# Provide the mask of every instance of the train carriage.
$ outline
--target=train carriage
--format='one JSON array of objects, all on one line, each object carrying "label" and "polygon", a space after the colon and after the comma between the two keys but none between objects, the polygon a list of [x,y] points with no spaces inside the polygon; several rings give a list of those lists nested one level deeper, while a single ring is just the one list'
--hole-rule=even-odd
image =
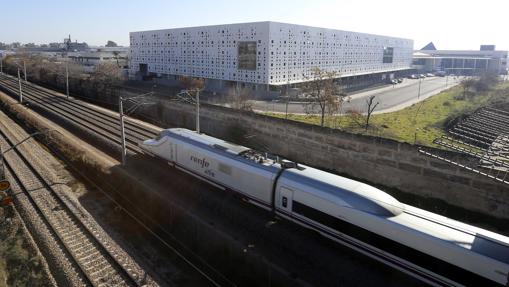
[{"label": "train carriage", "polygon": [[393,197],[375,187],[313,168],[263,154],[256,151],[196,132],[180,128],[165,130],[155,139],[145,141],[139,145],[145,152],[163,159],[182,170],[223,189],[231,190],[238,193],[252,203],[273,212],[286,219],[316,231],[325,236],[434,286],[487,286],[496,285],[509,286],[509,238],[401,203]]}]

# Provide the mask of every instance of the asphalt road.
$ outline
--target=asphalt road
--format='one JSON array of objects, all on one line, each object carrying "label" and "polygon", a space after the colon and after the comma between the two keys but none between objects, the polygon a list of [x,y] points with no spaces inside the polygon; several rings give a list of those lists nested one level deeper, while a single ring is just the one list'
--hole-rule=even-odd
[{"label": "asphalt road", "polygon": [[[437,94],[442,91],[455,85],[459,84],[461,79],[449,77],[434,77],[432,78],[425,78],[421,80],[417,79],[404,79],[403,83],[392,86],[392,85],[354,94],[348,96],[349,100],[343,103],[342,112],[353,110],[365,113],[367,109],[366,101],[371,95],[375,95],[374,103],[379,103],[374,113],[384,113],[399,110]],[[273,101],[252,101],[254,111],[267,112],[285,113],[286,107],[286,103]],[[288,113],[297,114],[302,114],[306,113],[306,105],[299,102],[290,102],[288,105]],[[318,113],[317,108],[313,111]],[[420,88],[419,88],[419,81],[421,81]]]}]

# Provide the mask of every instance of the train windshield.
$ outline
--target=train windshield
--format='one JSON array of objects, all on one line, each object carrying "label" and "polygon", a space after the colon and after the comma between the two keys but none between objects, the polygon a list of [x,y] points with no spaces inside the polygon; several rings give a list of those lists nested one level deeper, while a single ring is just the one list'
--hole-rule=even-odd
[{"label": "train windshield", "polygon": [[171,131],[166,130],[162,130],[157,136],[155,139],[157,141],[161,140],[164,137],[168,135],[171,135],[172,134]]}]

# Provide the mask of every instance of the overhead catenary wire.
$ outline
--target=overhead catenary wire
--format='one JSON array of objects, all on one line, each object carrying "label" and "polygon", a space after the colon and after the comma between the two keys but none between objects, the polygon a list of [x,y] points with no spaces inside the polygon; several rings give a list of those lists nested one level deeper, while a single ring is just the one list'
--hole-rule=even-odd
[{"label": "overhead catenary wire", "polygon": [[[151,217],[141,210],[137,209],[135,204],[130,200],[117,192],[117,188],[106,182],[105,183],[108,187],[109,190],[113,190],[117,195],[136,209],[136,212],[144,217],[147,222],[150,222],[150,225],[159,227],[162,232],[173,240],[180,246],[180,249],[191,255],[194,259],[189,258],[171,243],[167,241],[146,224],[132,212],[123,206],[109,194],[101,188],[82,172],[76,168],[51,145],[46,145],[49,149],[63,161],[75,172],[85,179],[102,193],[109,199],[117,205],[122,207],[126,214],[138,223],[160,242],[169,249],[193,269],[201,275],[214,286],[236,286],[236,284],[231,281],[220,272],[209,264],[200,256],[194,252],[168,232],[158,223],[154,221]],[[196,259],[202,266],[206,267],[207,271],[195,263]],[[215,274],[213,277],[210,273]]]}]

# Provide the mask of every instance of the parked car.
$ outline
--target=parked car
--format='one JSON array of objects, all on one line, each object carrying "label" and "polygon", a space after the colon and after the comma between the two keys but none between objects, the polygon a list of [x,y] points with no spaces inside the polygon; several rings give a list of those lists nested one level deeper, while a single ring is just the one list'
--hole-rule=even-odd
[{"label": "parked car", "polygon": [[425,74],[421,74],[420,73],[419,78],[426,78],[426,75]]},{"label": "parked car", "polygon": [[402,83],[404,79],[402,78],[398,78],[397,81],[398,83]]},{"label": "parked car", "polygon": [[416,74],[412,74],[407,78],[412,79],[418,79],[418,76]]},{"label": "parked car", "polygon": [[447,74],[443,71],[439,71],[435,73],[435,75],[441,77],[443,77]]},{"label": "parked car", "polygon": [[427,73],[426,76],[429,77],[433,77],[436,76],[432,73]]}]

